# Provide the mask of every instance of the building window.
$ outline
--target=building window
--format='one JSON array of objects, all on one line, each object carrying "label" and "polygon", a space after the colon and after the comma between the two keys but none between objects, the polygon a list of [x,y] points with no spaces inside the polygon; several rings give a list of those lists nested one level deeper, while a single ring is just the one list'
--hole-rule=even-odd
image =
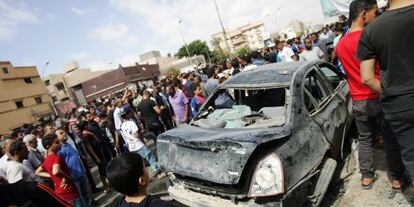
[{"label": "building window", "polygon": [[59,83],[55,85],[58,91],[60,91],[65,90],[64,84],[63,83]]},{"label": "building window", "polygon": [[46,86],[49,86],[50,84],[50,80],[45,80],[44,82]]},{"label": "building window", "polygon": [[32,84],[33,83],[33,79],[31,78],[25,78],[24,80],[26,84]]},{"label": "building window", "polygon": [[40,97],[35,97],[35,100],[36,104],[41,104],[42,102],[42,98]]},{"label": "building window", "polygon": [[16,101],[15,103],[17,108],[23,108],[24,106],[22,101]]},{"label": "building window", "polygon": [[3,67],[2,70],[4,74],[8,74],[9,72],[7,67]]}]

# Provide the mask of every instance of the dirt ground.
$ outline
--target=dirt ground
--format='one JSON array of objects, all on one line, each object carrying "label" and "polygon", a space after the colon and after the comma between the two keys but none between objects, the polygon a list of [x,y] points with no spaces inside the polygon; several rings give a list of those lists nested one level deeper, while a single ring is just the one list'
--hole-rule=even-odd
[{"label": "dirt ground", "polygon": [[353,143],[353,151],[345,161],[344,161],[342,170],[338,173],[342,180],[332,185],[321,207],[369,207],[373,206],[378,207],[392,207],[396,206],[407,207],[414,206],[413,200],[414,190],[412,187],[408,187],[403,193],[398,193],[394,194],[391,190],[391,186],[387,174],[387,167],[385,155],[385,151],[380,147],[376,147],[375,154],[375,161],[376,171],[378,178],[371,190],[363,190],[360,185],[360,180],[361,176],[358,170],[358,159],[357,161],[358,154],[356,151],[356,145]]},{"label": "dirt ground", "polygon": [[[321,207],[395,207],[409,207],[414,206],[414,188],[410,187],[406,189],[403,193],[396,193],[392,198],[391,187],[387,175],[387,166],[385,156],[385,151],[380,147],[376,147],[375,154],[377,180],[371,190],[363,190],[360,185],[360,174],[358,171],[358,155],[355,142],[352,146],[352,151],[343,162],[338,164],[338,169],[335,176],[335,180],[331,185],[324,200],[321,205]],[[98,206],[111,206],[112,202],[118,198],[119,198],[120,194],[113,191],[108,194],[101,193],[95,196],[95,199],[98,200]],[[166,187],[167,178],[166,178],[152,182],[149,187],[149,192],[155,194],[166,193],[167,185]],[[93,169],[93,174],[97,177],[97,169]],[[155,147],[150,144],[150,148],[152,149]]]}]

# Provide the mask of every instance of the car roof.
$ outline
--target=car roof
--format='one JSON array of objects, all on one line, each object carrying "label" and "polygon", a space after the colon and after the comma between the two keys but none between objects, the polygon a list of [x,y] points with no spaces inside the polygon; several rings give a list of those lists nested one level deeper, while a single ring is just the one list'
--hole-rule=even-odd
[{"label": "car roof", "polygon": [[270,85],[290,85],[293,77],[296,71],[300,69],[309,65],[314,65],[317,61],[305,62],[307,61],[297,61],[299,62],[280,63],[276,63],[264,65],[247,71],[243,71],[232,77],[224,82],[221,86],[221,88],[249,86]]}]

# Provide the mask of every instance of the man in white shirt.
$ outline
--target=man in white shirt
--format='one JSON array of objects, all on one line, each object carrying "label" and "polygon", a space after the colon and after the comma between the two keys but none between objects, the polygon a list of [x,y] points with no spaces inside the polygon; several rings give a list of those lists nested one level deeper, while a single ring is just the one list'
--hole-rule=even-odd
[{"label": "man in white shirt", "polygon": [[10,158],[9,159],[7,163],[6,172],[6,179],[7,179],[9,183],[14,183],[23,180],[28,182],[35,181],[36,178],[33,172],[26,166],[22,164],[23,160],[28,158],[28,154],[29,152],[27,148],[25,143],[21,141],[16,141],[12,143],[11,142],[9,149]]},{"label": "man in white shirt", "polygon": [[0,159],[0,177],[3,177],[5,180],[7,177],[6,172],[7,168],[7,164],[9,157],[10,159],[9,149],[10,145],[14,142],[16,141],[12,139],[6,139],[3,144],[2,147],[2,151],[3,149],[4,154]]},{"label": "man in white shirt", "polygon": [[127,144],[128,148],[130,152],[134,152],[140,154],[143,158],[147,160],[151,166],[153,168],[154,172],[152,176],[154,176],[160,173],[160,168],[155,158],[150,151],[141,140],[140,138],[139,129],[135,123],[132,119],[132,113],[130,110],[126,110],[121,112],[121,116],[123,119],[123,124],[122,122],[121,128],[122,134]]},{"label": "man in white shirt", "polygon": [[281,60],[281,62],[293,62],[295,54],[291,48],[286,45],[285,41],[280,41],[278,45],[279,53],[278,52],[279,57]]},{"label": "man in white shirt", "polygon": [[305,49],[300,55],[300,60],[307,61],[317,60],[321,60],[323,58],[324,54],[324,53],[319,47],[315,46],[313,46],[312,40],[309,38],[305,38],[304,42],[305,44]]}]

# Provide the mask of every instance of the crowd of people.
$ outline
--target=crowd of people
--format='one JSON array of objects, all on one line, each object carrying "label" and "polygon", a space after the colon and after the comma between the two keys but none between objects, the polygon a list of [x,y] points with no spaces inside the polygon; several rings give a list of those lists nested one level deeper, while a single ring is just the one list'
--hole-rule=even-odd
[{"label": "crowd of people", "polygon": [[[127,203],[141,203],[145,206],[170,206],[167,202],[161,201],[147,195],[146,189],[150,180],[166,176],[157,162],[156,154],[150,149],[151,142],[156,147],[156,137],[163,132],[187,123],[197,114],[208,96],[212,94],[219,84],[240,72],[266,64],[299,61],[326,60],[334,64],[347,76],[353,101],[353,110],[359,135],[359,160],[362,188],[371,189],[376,178],[374,163],[374,143],[380,133],[383,137],[393,189],[401,189],[408,183],[404,172],[414,181],[414,144],[411,137],[414,132],[413,110],[414,85],[409,82],[414,79],[412,59],[414,30],[411,24],[414,20],[414,2],[407,0],[397,0],[389,1],[389,9],[374,21],[378,13],[378,8],[375,0],[353,0],[350,6],[349,21],[343,16],[336,24],[328,25],[318,32],[286,40],[275,40],[275,46],[236,57],[219,64],[200,66],[191,72],[168,76],[161,80],[155,80],[153,87],[128,85],[121,93],[112,94],[74,109],[63,117],[46,120],[34,126],[26,124],[12,133],[1,135],[2,156],[0,160],[0,177],[2,182],[19,188],[25,183],[30,183],[34,192],[54,198],[50,203],[57,203],[62,206],[92,206],[96,203],[92,195],[100,191],[110,192],[111,188],[126,195],[118,202],[117,206],[123,206]],[[103,189],[98,188],[91,172],[91,161],[97,166]],[[216,100],[226,104],[226,98],[218,96]],[[144,160],[151,168],[151,173],[147,173]],[[394,28],[385,31],[385,26]]]}]

